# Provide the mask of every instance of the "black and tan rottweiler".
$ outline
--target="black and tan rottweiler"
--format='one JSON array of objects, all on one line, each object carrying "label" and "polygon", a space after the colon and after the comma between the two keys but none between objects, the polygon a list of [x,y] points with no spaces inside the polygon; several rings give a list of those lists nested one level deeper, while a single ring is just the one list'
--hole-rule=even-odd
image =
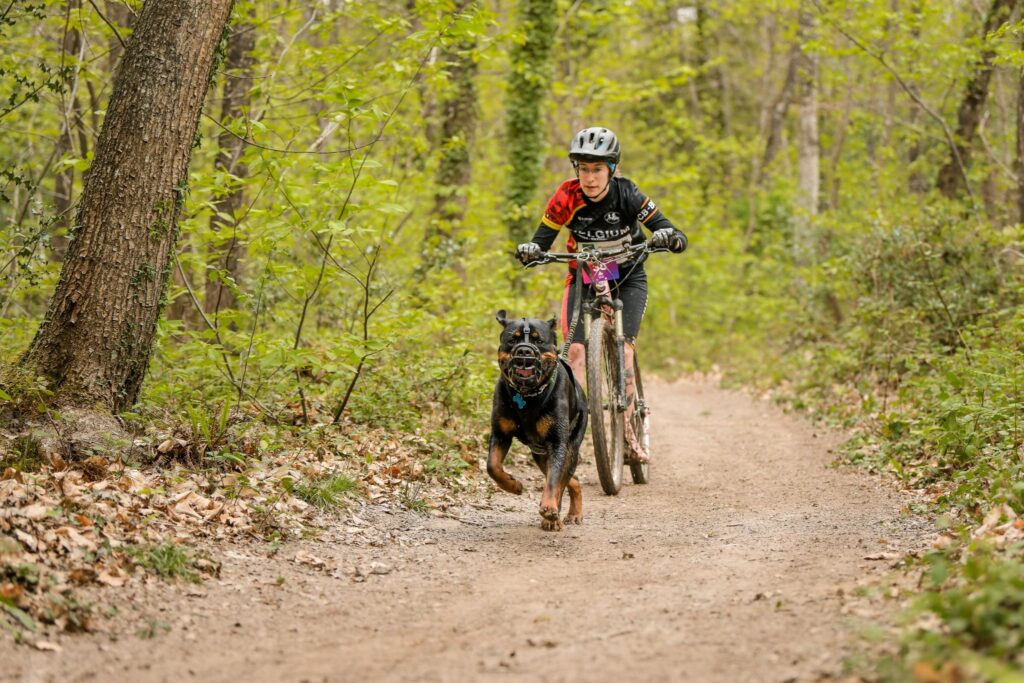
[{"label": "black and tan rottweiler", "polygon": [[579,458],[579,449],[587,427],[586,398],[567,363],[557,357],[556,319],[545,321],[526,318],[507,320],[506,311],[502,310],[495,315],[502,327],[498,357],[501,372],[493,396],[492,425],[487,466],[488,473],[502,489],[517,494],[522,494],[522,484],[504,470],[503,462],[514,437],[530,448],[534,460],[546,477],[540,504],[543,530],[559,531],[564,527],[559,518],[563,493],[568,486],[570,499],[569,510],[563,522],[567,524],[581,524],[583,514],[581,486],[574,474]]}]

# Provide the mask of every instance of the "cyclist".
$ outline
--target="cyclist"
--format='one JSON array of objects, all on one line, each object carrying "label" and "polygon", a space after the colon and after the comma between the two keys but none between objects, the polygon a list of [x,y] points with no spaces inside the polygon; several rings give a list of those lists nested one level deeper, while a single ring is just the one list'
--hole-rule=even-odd
[{"label": "cyclist", "polygon": [[[641,224],[652,232],[652,244],[678,253],[687,249],[687,238],[632,181],[616,173],[620,158],[620,143],[613,131],[602,127],[588,127],[576,134],[571,141],[569,155],[576,177],[563,182],[549,200],[543,218],[531,241],[518,245],[516,253],[518,259],[525,265],[549,250],[562,228],[568,228],[567,249],[573,253],[580,244],[605,249],[620,245],[625,239],[634,244],[645,241]],[[622,300],[625,343],[626,388],[628,400],[627,422],[631,414],[634,389],[633,352],[648,298],[646,274],[643,265],[646,255],[642,255],[611,267],[618,275],[611,283],[612,295]],[[583,325],[568,319],[575,313],[580,290],[584,289],[584,296],[593,297],[593,288],[584,276],[582,287],[575,286],[579,276],[576,263],[571,263],[563,295],[561,319],[563,338],[570,342],[568,360],[577,378],[585,378],[585,349],[583,345]]]}]

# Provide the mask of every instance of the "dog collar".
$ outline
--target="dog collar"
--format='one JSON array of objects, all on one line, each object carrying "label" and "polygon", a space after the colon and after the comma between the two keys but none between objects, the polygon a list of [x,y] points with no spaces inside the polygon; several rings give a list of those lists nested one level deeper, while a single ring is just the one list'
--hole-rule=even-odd
[{"label": "dog collar", "polygon": [[[552,380],[555,373],[553,372],[546,382],[533,392],[525,393],[510,384],[511,388],[515,389],[515,393],[512,397],[513,402],[519,410],[524,410],[527,404],[526,399],[535,397],[546,392],[553,384]],[[556,366],[555,372],[558,371]]]}]

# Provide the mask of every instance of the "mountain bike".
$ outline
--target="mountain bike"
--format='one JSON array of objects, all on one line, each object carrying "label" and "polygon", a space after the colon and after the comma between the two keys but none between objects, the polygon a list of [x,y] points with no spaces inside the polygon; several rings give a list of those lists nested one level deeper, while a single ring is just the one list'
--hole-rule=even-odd
[{"label": "mountain bike", "polygon": [[[623,332],[621,300],[612,297],[610,282],[618,271],[610,265],[619,261],[628,262],[641,255],[669,250],[665,248],[651,246],[649,242],[634,244],[624,241],[621,245],[603,249],[583,246],[575,253],[548,252],[526,264],[528,268],[555,262],[568,263],[575,262],[579,270],[585,270],[593,288],[594,298],[578,297],[569,336],[563,347],[563,358],[567,352],[575,324],[582,320],[584,328],[587,392],[594,454],[602,490],[609,495],[616,495],[621,489],[623,467],[628,463],[634,484],[646,484],[649,480],[650,435],[650,409],[645,401],[637,351],[633,353],[634,391],[631,413],[627,421],[626,414],[630,406],[625,384],[625,338]],[[582,287],[580,271],[573,286]]]}]

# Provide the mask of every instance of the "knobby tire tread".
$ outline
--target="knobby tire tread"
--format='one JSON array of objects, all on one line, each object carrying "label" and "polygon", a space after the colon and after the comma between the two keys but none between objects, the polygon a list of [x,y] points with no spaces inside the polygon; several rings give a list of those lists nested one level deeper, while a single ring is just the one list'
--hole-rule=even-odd
[{"label": "knobby tire tread", "polygon": [[[615,356],[614,338],[604,318],[599,317],[592,323],[590,337],[587,346],[587,389],[591,421],[591,431],[595,457],[602,490],[608,495],[616,495],[621,488],[624,452],[624,433],[623,414],[613,406],[614,396],[610,389],[614,384],[617,365]],[[604,405],[608,402],[610,419],[606,420]]]}]

